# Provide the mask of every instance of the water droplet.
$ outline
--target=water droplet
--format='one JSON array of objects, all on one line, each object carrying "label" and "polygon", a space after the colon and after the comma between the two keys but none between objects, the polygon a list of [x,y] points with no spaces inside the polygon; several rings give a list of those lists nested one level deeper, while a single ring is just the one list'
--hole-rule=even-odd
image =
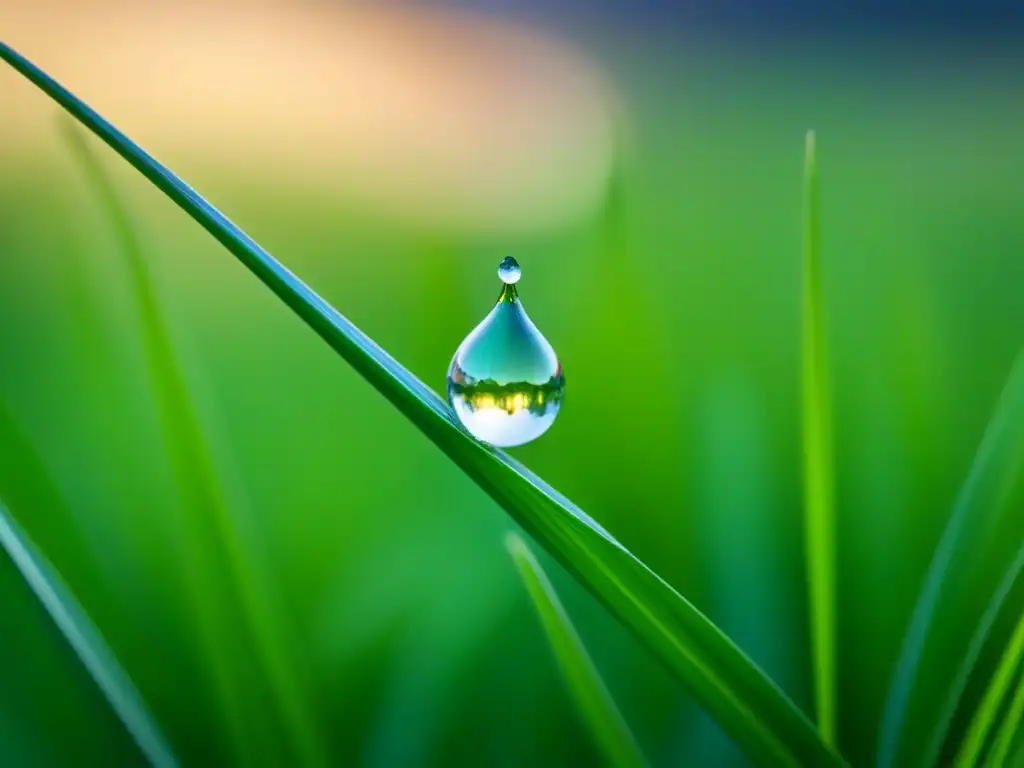
[{"label": "water droplet", "polygon": [[514,284],[519,281],[521,274],[521,270],[519,264],[513,257],[510,256],[503,259],[498,268],[498,274],[502,281],[507,284]]},{"label": "water droplet", "polygon": [[448,400],[461,422],[474,437],[499,447],[512,447],[532,441],[548,430],[559,412],[564,394],[564,377],[561,365],[552,347],[527,316],[515,286],[522,273],[516,260],[508,256],[499,267],[498,273],[505,284],[494,308],[460,345],[449,367],[447,382]]}]

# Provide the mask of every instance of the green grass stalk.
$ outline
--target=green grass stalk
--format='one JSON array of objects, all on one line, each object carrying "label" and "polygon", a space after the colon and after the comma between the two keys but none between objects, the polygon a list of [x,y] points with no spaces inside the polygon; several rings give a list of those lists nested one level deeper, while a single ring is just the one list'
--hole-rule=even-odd
[{"label": "green grass stalk", "polygon": [[505,543],[541,621],[570,694],[586,727],[610,766],[621,768],[642,768],[647,765],[634,737],[600,676],[542,567],[520,535],[510,532],[506,537]]},{"label": "green grass stalk", "polygon": [[448,404],[173,173],[60,84],[8,46],[0,42],[0,57],[72,114],[218,240],[398,410],[418,428],[596,596],[660,658],[728,734],[759,764],[787,766],[836,766],[846,764],[824,741],[804,713],[759,669],[717,627],[577,506],[506,453],[476,440],[463,429]]},{"label": "green grass stalk", "polygon": [[957,499],[930,565],[910,620],[885,705],[876,762],[879,768],[932,765],[960,691],[1012,582],[1021,566],[1020,555],[1010,567],[964,649],[948,640],[956,636],[971,602],[962,592],[960,585],[972,583],[978,571],[991,569],[990,542],[998,539],[1000,527],[1014,526],[1013,512],[1006,513],[1008,495],[1019,478],[1024,450],[1024,354],[1017,358]]},{"label": "green grass stalk", "polygon": [[834,745],[836,736],[836,617],[835,594],[836,569],[834,472],[831,398],[828,369],[827,332],[820,248],[818,175],[814,131],[806,135],[804,183],[803,328],[802,341],[802,399],[804,499],[807,576],[810,605],[809,610],[813,660],[813,674],[818,728],[827,744]]},{"label": "green grass stalk", "polygon": [[[274,734],[253,734],[239,711],[255,705],[242,690],[238,682],[254,672],[265,676],[274,694],[270,702],[280,708],[279,718],[290,736],[293,757],[305,765],[326,765],[305,699],[295,680],[294,667],[280,638],[243,544],[236,529],[203,429],[171,340],[153,281],[149,274],[141,242],[125,206],[99,160],[76,125],[68,120],[63,131],[68,145],[86,175],[110,223],[125,258],[137,304],[151,386],[155,396],[168,458],[180,497],[180,509],[188,535],[184,556],[207,647],[213,654],[214,677],[229,709],[236,746],[247,762],[260,763],[259,741]],[[256,670],[238,670],[231,641],[240,642],[259,665]],[[232,625],[232,616],[238,616],[242,626]]]},{"label": "green grass stalk", "polygon": [[93,680],[142,753],[154,768],[175,768],[179,763],[138,691],[84,611],[53,568],[22,531],[4,504],[0,500],[0,546],[20,573],[25,582],[43,606],[71,649]]},{"label": "green grass stalk", "polygon": [[1024,677],[1021,677],[1018,681],[1016,690],[1004,719],[1000,726],[993,744],[991,753],[986,764],[992,768],[1006,768],[1014,742],[1019,733],[1024,715]]},{"label": "green grass stalk", "polygon": [[1024,660],[1024,615],[1018,622],[980,704],[973,717],[955,760],[955,768],[971,768],[979,763],[984,746],[989,737],[1005,698]]}]

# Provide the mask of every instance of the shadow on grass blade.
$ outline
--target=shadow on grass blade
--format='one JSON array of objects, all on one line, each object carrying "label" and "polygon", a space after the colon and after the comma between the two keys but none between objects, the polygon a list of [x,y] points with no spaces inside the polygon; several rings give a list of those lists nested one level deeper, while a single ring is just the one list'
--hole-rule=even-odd
[{"label": "shadow on grass blade", "polygon": [[64,586],[57,574],[23,534],[5,506],[0,500],[0,545],[45,609],[144,755],[155,768],[173,768],[179,764],[137,690],[75,599]]},{"label": "shadow on grass blade", "polygon": [[647,764],[628,726],[620,713],[541,566],[521,537],[514,533],[508,533],[505,542],[543,625],[552,649],[575,703],[596,744],[605,756],[609,765],[625,768],[643,767]]},{"label": "shadow on grass blade", "polygon": [[991,568],[991,542],[1006,538],[998,532],[1019,526],[1013,510],[1007,511],[1006,499],[1018,479],[1024,452],[1024,354],[1017,358],[934,555],[912,615],[886,701],[877,756],[878,768],[933,765],[961,690],[1002,601],[1021,564],[1011,564],[969,643],[953,642],[965,621],[975,621],[970,594],[978,573]]},{"label": "shadow on grass blade", "polygon": [[835,521],[832,411],[829,385],[825,311],[820,250],[817,164],[814,131],[806,136],[805,171],[805,215],[803,281],[802,387],[805,541],[810,604],[811,636],[816,710],[819,730],[827,743],[834,744],[836,720],[835,621]]},{"label": "shadow on grass blade", "polygon": [[[246,762],[254,764],[266,759],[299,760],[304,765],[326,765],[304,696],[295,680],[295,661],[290,658],[243,541],[237,531],[214,461],[173,347],[156,292],[148,271],[140,239],[116,190],[76,124],[66,117],[61,123],[67,144],[83,169],[112,226],[126,262],[138,308],[147,365],[172,474],[179,495],[181,516],[188,538],[182,560],[196,607],[200,633],[211,658],[213,677],[225,705],[236,749]],[[287,744],[278,745],[276,729],[259,727],[266,705],[253,687],[265,682],[271,693],[268,707],[279,710],[277,721],[285,726]]]},{"label": "shadow on grass blade", "polygon": [[453,413],[438,396],[186,184],[88,106],[14,50],[0,42],[0,57],[72,114],[155,185],[222,244],[517,521],[628,626],[667,664],[701,704],[756,762],[772,765],[832,766],[843,762],[822,740],[811,722],[747,657],[706,618],[579,508],[505,453],[477,441],[461,429]]}]

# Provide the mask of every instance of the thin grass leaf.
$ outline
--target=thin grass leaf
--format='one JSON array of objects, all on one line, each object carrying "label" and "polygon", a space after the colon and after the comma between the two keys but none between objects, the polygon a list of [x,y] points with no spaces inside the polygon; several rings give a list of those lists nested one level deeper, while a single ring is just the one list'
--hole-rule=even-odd
[{"label": "thin grass leaf", "polygon": [[237,531],[205,435],[172,344],[153,282],[149,275],[141,243],[125,207],[79,128],[69,119],[63,123],[65,140],[87,177],[112,226],[126,262],[137,301],[148,371],[160,418],[165,445],[180,498],[180,511],[191,535],[183,558],[200,619],[200,630],[212,659],[215,680],[227,707],[237,750],[247,763],[258,763],[269,756],[261,740],[276,738],[267,728],[258,733],[251,712],[268,706],[247,688],[253,672],[265,676],[273,695],[269,697],[289,735],[291,753],[305,765],[327,764],[311,725],[313,721],[294,677],[294,669],[255,578],[255,572]]},{"label": "thin grass leaf", "polygon": [[948,734],[950,724],[955,716],[957,708],[1000,612],[1024,567],[1024,545],[1015,557],[978,621],[964,656],[959,665],[957,674],[950,686],[944,701],[940,700],[935,708],[936,714],[927,746],[924,753],[924,764],[932,765],[937,763]]},{"label": "thin grass leaf", "polygon": [[8,510],[0,500],[0,546],[18,570],[75,653],[145,757],[157,768],[174,768],[178,762],[139,693],[85,613],[49,564],[22,532]]},{"label": "thin grass leaf", "polygon": [[876,763],[879,767],[931,765],[937,757],[943,737],[962,687],[986,638],[993,619],[1007,593],[1007,578],[1015,578],[1020,563],[1010,565],[968,644],[950,643],[965,622],[975,620],[968,612],[970,586],[974,586],[976,573],[991,568],[990,542],[1000,540],[999,527],[1014,524],[1013,514],[1005,514],[1007,498],[1019,476],[1024,447],[1024,355],[1018,356],[933,557],[907,631],[885,706]]},{"label": "thin grass leaf", "polygon": [[986,765],[996,768],[1003,768],[1009,764],[1008,759],[1015,741],[1019,733],[1024,715],[1024,677],[1019,677],[1016,690],[1006,715],[999,729]]},{"label": "thin grass leaf", "polygon": [[803,283],[802,389],[804,481],[807,573],[808,577],[815,697],[818,727],[825,742],[834,745],[836,720],[835,613],[835,508],[831,394],[829,385],[825,311],[820,250],[819,224],[818,179],[814,131],[806,135],[805,162],[805,201]]},{"label": "thin grass leaf", "polygon": [[520,536],[510,531],[505,542],[543,625],[552,649],[573,699],[585,724],[609,765],[625,768],[643,767],[647,764],[633,736],[592,661],[542,567]]},{"label": "thin grass leaf", "polygon": [[[1022,616],[1015,628],[1010,640],[1000,659],[998,666],[972,719],[954,762],[955,768],[970,768],[977,765],[1001,707],[1024,657],[1024,616]],[[990,627],[1024,564],[1024,547],[1015,562],[1016,568],[1009,580],[999,590],[987,614],[988,619],[979,629]],[[976,653],[969,666],[973,668]]]},{"label": "thin grass leaf", "polygon": [[707,619],[578,507],[505,453],[473,439],[439,397],[187,185],[70,92],[8,46],[0,42],[0,57],[71,113],[155,185],[219,241],[486,492],[587,587],[667,664],[715,719],[757,763],[777,765],[832,766],[843,762],[822,740],[806,716],[754,664]]}]

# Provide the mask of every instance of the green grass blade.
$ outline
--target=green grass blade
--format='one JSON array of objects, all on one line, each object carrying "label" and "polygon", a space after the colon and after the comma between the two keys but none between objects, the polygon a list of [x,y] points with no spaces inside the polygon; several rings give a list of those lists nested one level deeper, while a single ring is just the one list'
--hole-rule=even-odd
[{"label": "green grass blade", "polygon": [[505,453],[477,441],[461,428],[452,412],[439,397],[187,185],[79,99],[11,48],[0,42],[0,56],[108,144],[222,244],[518,522],[629,627],[667,664],[704,707],[753,759],[762,764],[824,766],[843,764],[802,712],[756,666],[705,617],[573,503]]},{"label": "green grass blade", "polygon": [[21,531],[6,507],[0,501],[0,545],[32,590],[144,755],[156,768],[173,768],[178,762],[137,690],[89,619],[49,564]]},{"label": "green grass blade", "polygon": [[[1009,642],[1000,659],[998,666],[972,719],[954,762],[955,768],[970,768],[978,764],[985,744],[988,739],[1001,707],[1024,657],[1024,616],[1022,616],[1015,628]],[[997,609],[988,611],[993,621],[1012,584],[1019,572],[1020,562],[1024,560],[1024,548],[1018,559],[1018,573],[1012,573],[1013,579],[998,594],[993,602]]]},{"label": "green grass blade", "polygon": [[[966,585],[974,584],[975,575],[991,567],[988,543],[998,539],[999,526],[1013,524],[1013,514],[1005,514],[1007,496],[1019,474],[1024,447],[1024,356],[1018,356],[999,403],[991,419],[928,570],[907,631],[885,706],[877,756],[878,767],[930,765],[949,719],[950,701],[954,706],[964,679],[964,666],[971,667],[979,644],[985,642],[992,612],[998,610],[1003,589],[998,589],[968,644],[949,641],[960,636],[964,621],[975,621]],[[1005,580],[1014,576],[1012,565]]]},{"label": "green grass blade", "polygon": [[609,765],[624,767],[646,766],[647,764],[634,738],[593,663],[542,567],[521,537],[513,532],[506,536],[506,546],[515,563],[529,595],[539,615],[555,656],[571,694],[584,722]]},{"label": "green grass blade", "polygon": [[835,744],[836,711],[835,622],[835,520],[832,412],[829,382],[819,229],[818,178],[814,132],[806,135],[805,164],[805,205],[803,279],[802,393],[804,480],[807,573],[808,579],[815,697],[818,727],[826,743]]},{"label": "green grass blade", "polygon": [[254,735],[254,723],[241,712],[265,707],[248,688],[253,673],[264,676],[273,695],[269,700],[280,709],[279,720],[288,730],[293,758],[307,765],[327,764],[311,726],[312,717],[294,678],[294,668],[275,627],[234,522],[184,376],[176,357],[153,282],[149,275],[140,239],[121,199],[80,129],[68,119],[63,132],[69,148],[80,164],[114,230],[125,259],[137,301],[149,375],[157,404],[164,440],[181,503],[181,512],[190,532],[189,551],[182,554],[204,637],[220,693],[225,699],[237,749],[247,762],[258,762],[267,755],[260,739],[275,739],[275,734],[266,729]]},{"label": "green grass blade", "polygon": [[1003,768],[1008,765],[1008,759],[1024,718],[1024,676],[1018,680],[1016,690],[1006,715],[997,733],[990,755],[986,764],[995,768]]},{"label": "green grass blade", "polygon": [[950,685],[944,700],[939,699],[937,705],[933,704],[936,714],[932,719],[933,723],[925,751],[923,763],[929,766],[937,763],[948,735],[948,731],[964,692],[993,627],[1005,602],[1024,567],[1024,547],[1022,547],[1006,572],[983,613],[978,620],[965,653],[959,665],[957,674]]}]

